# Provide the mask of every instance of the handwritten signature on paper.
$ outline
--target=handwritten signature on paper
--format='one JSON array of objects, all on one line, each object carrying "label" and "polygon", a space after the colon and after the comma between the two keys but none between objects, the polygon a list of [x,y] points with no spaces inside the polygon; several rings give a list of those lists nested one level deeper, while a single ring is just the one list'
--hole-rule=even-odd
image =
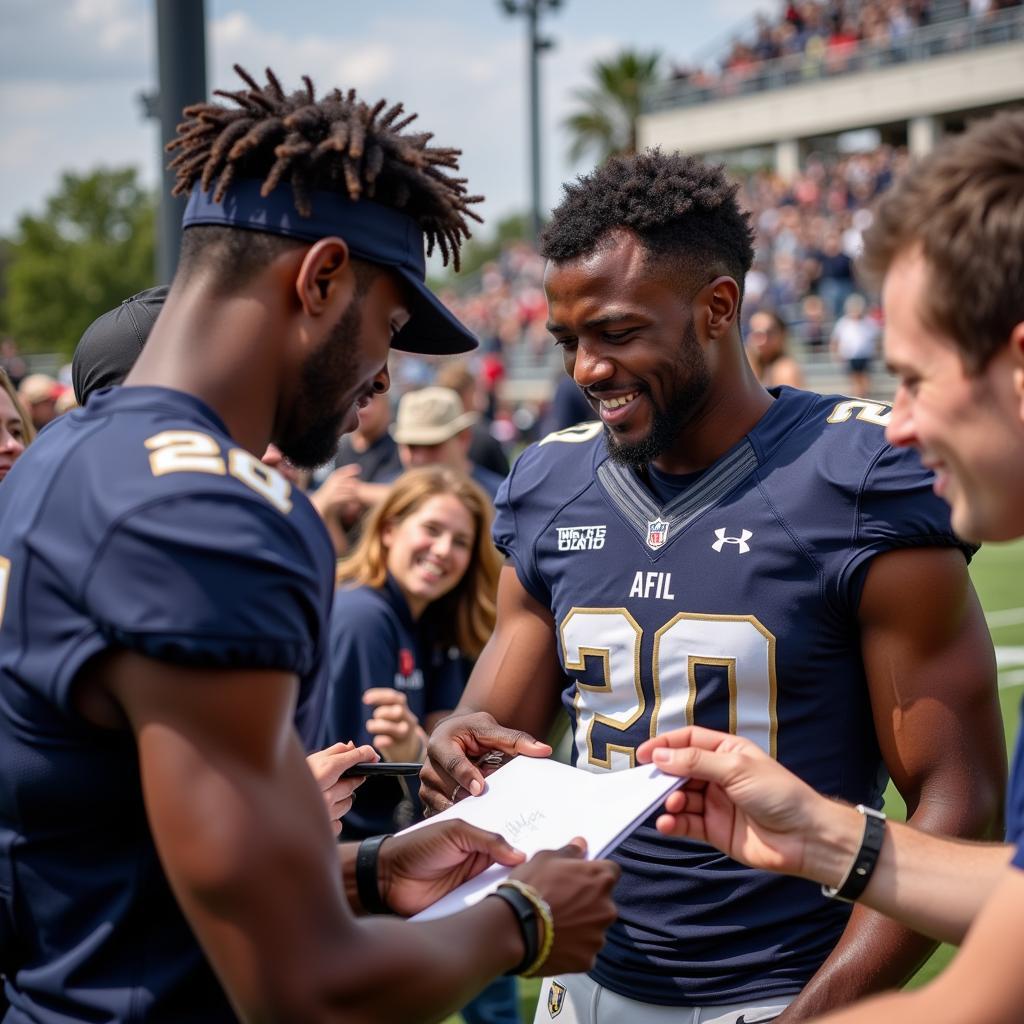
[{"label": "handwritten signature on paper", "polygon": [[515,818],[505,822],[505,832],[507,840],[514,843],[524,832],[535,833],[540,827],[540,823],[546,816],[541,810],[535,810],[530,812],[524,812]]}]

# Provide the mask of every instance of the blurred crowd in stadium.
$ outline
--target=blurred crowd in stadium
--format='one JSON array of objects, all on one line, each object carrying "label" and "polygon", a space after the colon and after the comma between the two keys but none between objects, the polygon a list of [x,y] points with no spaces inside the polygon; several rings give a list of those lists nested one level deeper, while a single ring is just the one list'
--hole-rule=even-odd
[{"label": "blurred crowd in stadium", "polygon": [[872,50],[881,51],[901,47],[915,30],[937,22],[969,17],[986,19],[1021,4],[1018,0],[831,0],[788,0],[775,18],[759,15],[749,35],[733,39],[714,67],[677,64],[671,73],[675,82],[689,85],[705,97],[726,96],[749,89],[768,61],[779,61],[785,83],[853,70],[859,66],[859,57]]},{"label": "blurred crowd in stadium", "polygon": [[[750,318],[763,311],[777,316],[778,350],[768,354],[771,360],[785,352],[790,360],[833,373],[828,386],[836,386],[835,373],[848,371],[851,358],[858,359],[859,374],[846,386],[864,396],[881,383],[870,374],[877,347],[880,315],[874,295],[852,303],[866,329],[853,357],[843,340],[847,299],[863,294],[853,271],[863,232],[870,222],[869,205],[909,163],[906,148],[881,145],[874,149],[850,154],[810,153],[791,181],[768,169],[734,175],[740,186],[739,198],[756,228],[756,261],[745,282],[744,327],[753,362],[762,361],[766,383],[805,383],[806,374],[778,379],[769,372],[764,351],[756,352],[750,334]],[[550,407],[562,366],[545,328],[546,308],[542,285],[543,261],[526,242],[513,242],[469,279],[442,293],[446,303],[481,339],[481,349],[463,367],[441,371],[462,382],[458,387],[467,410],[479,414],[494,443],[509,457],[542,433],[569,425],[565,415],[589,415],[577,401],[566,414]],[[40,426],[75,403],[67,367],[55,376],[31,373],[12,338],[4,340],[0,361]],[[393,358],[393,398],[432,383],[443,363],[397,353]]]}]

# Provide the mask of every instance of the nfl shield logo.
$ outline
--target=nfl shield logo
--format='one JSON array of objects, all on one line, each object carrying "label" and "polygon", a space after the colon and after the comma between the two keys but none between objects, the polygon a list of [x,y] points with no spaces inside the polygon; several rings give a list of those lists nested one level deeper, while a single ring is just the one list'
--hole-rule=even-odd
[{"label": "nfl shield logo", "polygon": [[557,1017],[563,1006],[566,990],[565,986],[554,980],[552,980],[547,999],[547,1009],[551,1018]]},{"label": "nfl shield logo", "polygon": [[657,519],[648,523],[647,539],[646,542],[651,549],[657,549],[664,545],[667,539],[669,522]]}]

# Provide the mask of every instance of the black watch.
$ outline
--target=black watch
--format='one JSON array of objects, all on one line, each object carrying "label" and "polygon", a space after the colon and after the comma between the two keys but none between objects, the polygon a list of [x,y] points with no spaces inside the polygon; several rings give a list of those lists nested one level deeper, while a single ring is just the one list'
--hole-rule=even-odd
[{"label": "black watch", "polygon": [[864,816],[865,825],[860,847],[852,865],[843,881],[836,887],[821,885],[822,893],[827,897],[853,903],[863,894],[876,867],[884,839],[886,818],[883,812],[859,803],[855,809]]}]

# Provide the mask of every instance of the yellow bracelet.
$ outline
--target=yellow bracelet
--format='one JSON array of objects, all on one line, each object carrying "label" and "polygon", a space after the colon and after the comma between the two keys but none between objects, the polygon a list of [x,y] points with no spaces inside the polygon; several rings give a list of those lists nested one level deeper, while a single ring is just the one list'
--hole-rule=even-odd
[{"label": "yellow bracelet", "polygon": [[554,943],[554,926],[552,914],[549,905],[535,888],[517,879],[508,878],[500,884],[514,888],[522,894],[534,907],[542,927],[538,942],[538,953],[535,959],[520,975],[525,978],[537,976],[550,954]]}]

